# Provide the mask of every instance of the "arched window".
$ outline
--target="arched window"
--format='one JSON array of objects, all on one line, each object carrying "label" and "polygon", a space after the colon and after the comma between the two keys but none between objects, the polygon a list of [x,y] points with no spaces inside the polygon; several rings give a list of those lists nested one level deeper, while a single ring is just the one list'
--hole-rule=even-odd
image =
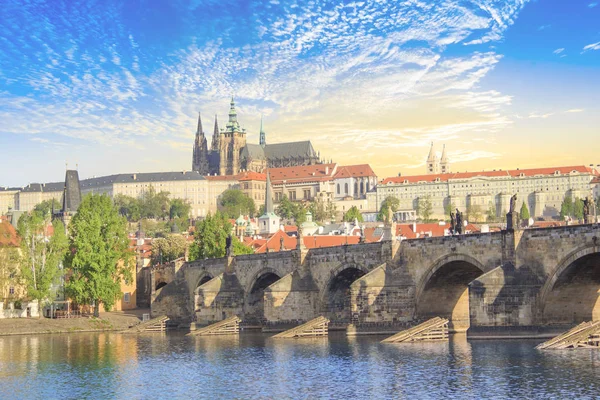
[{"label": "arched window", "polygon": [[358,182],[355,182],[354,189],[354,195],[356,196],[358,193]]},{"label": "arched window", "polygon": [[348,183],[345,183],[345,193],[348,194]]},{"label": "arched window", "polygon": [[340,194],[340,185],[338,182],[337,187],[337,194]]},{"label": "arched window", "polygon": [[361,181],[360,188],[360,192],[361,194],[365,193],[364,186],[364,181]]}]

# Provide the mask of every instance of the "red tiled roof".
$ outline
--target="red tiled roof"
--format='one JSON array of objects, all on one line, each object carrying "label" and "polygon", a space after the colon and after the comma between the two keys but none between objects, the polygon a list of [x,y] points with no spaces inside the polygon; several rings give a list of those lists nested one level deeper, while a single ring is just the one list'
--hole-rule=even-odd
[{"label": "red tiled roof", "polygon": [[375,177],[376,175],[372,169],[369,164],[361,164],[361,165],[339,166],[334,178],[338,179],[352,177]]},{"label": "red tiled roof", "polygon": [[[432,237],[438,237],[445,236],[445,232],[450,229],[450,224],[441,225],[438,223],[418,223],[415,225],[416,229],[413,229],[413,224],[396,224],[396,236],[401,236],[410,239],[425,237],[427,236]],[[479,232],[479,229],[474,224],[468,224],[465,228],[465,232]]]},{"label": "red tiled roof", "polygon": [[252,171],[245,171],[237,175],[238,179],[238,181],[266,181],[266,174]]},{"label": "red tiled roof", "polygon": [[[290,236],[280,230],[267,239],[257,239],[248,244],[255,248],[255,253],[264,253],[268,250],[274,252],[279,251],[282,236],[285,250],[289,250],[296,249],[298,238],[295,236]],[[360,236],[321,235],[323,236],[318,235],[314,236],[304,236],[302,237],[304,244],[307,249],[339,246],[347,244],[358,244],[360,240]]]},{"label": "red tiled roof", "polygon": [[381,184],[396,183],[434,182],[437,180],[444,182],[455,179],[466,179],[474,177],[518,177],[522,175],[525,177],[540,175],[554,175],[557,170],[561,175],[568,174],[574,171],[578,173],[585,173],[594,174],[593,170],[587,166],[578,166],[555,167],[526,169],[490,171],[468,172],[441,174],[389,177],[382,180]]},{"label": "red tiled roof", "polygon": [[330,164],[323,164],[277,168],[271,168],[268,170],[272,184],[278,184],[285,180],[289,182],[316,181],[330,180],[336,170],[336,166],[335,162]]},{"label": "red tiled roof", "polygon": [[5,220],[0,220],[0,247],[16,247],[20,245],[20,239],[14,227],[9,222]]}]

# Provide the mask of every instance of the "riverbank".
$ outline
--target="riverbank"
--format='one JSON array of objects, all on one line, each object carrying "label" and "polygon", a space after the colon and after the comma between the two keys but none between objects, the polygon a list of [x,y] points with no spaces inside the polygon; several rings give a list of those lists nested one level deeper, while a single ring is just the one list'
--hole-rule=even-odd
[{"label": "riverbank", "polygon": [[149,313],[149,309],[138,309],[122,312],[106,312],[100,313],[100,318],[87,317],[63,319],[35,318],[22,318],[0,319],[0,336],[49,334],[64,333],[91,332],[102,331],[117,331],[126,329],[141,322],[143,313]]}]

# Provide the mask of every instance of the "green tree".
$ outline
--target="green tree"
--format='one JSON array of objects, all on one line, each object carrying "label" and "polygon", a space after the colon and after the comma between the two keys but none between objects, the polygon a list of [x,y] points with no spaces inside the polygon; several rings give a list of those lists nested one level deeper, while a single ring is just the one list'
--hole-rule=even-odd
[{"label": "green tree", "polygon": [[450,219],[450,214],[455,212],[456,207],[454,203],[453,202],[449,202],[444,206],[445,220],[449,221]]},{"label": "green tree", "polygon": [[169,192],[163,191],[156,193],[155,188],[151,185],[148,190],[143,194],[140,200],[141,216],[145,218],[161,219],[166,219],[168,216],[170,207]]},{"label": "green tree", "polygon": [[140,200],[133,197],[120,194],[116,194],[113,199],[113,203],[118,210],[120,214],[126,217],[128,221],[133,222],[138,222],[141,218],[141,204]]},{"label": "green tree", "polygon": [[253,199],[238,189],[228,189],[221,195],[220,206],[220,211],[229,218],[237,218],[240,214],[254,216],[256,211],[256,207]]},{"label": "green tree", "polygon": [[429,196],[424,196],[426,197],[421,197],[418,199],[417,208],[417,215],[425,222],[430,222],[432,213],[432,211],[433,213],[431,200]]},{"label": "green tree", "polygon": [[[328,199],[318,196],[309,204],[308,209],[311,213],[313,218],[313,221],[322,223],[326,221],[335,221],[336,217],[336,207],[334,203]],[[306,211],[307,210],[303,209],[302,211],[305,215]]]},{"label": "green tree", "polygon": [[571,196],[567,195],[564,199],[561,205],[561,209],[560,214],[561,218],[569,217],[573,216],[574,206]]},{"label": "green tree", "polygon": [[343,221],[349,222],[353,222],[355,219],[359,222],[363,222],[364,221],[362,215],[356,206],[352,206],[344,215],[343,217]]},{"label": "green tree", "polygon": [[121,216],[109,197],[105,195],[87,195],[83,200],[69,227],[70,235],[69,239],[70,251],[65,259],[67,267],[71,269],[72,273],[66,285],[66,294],[80,304],[95,302],[94,316],[99,316],[99,305],[103,304],[106,310],[110,309],[121,294],[120,283],[123,278],[127,282],[132,280],[131,270],[133,263],[133,255],[130,249],[126,229],[126,220]]},{"label": "green tree", "polygon": [[579,198],[576,198],[574,203],[573,206],[573,214],[574,218],[578,220],[582,220],[583,218],[583,211],[584,207],[583,200]]},{"label": "green tree", "polygon": [[481,220],[483,215],[482,208],[480,205],[475,204],[473,205],[468,205],[467,208],[467,221],[472,222],[477,222]]},{"label": "green tree", "polygon": [[55,198],[43,201],[35,206],[33,211],[43,218],[51,218],[51,213],[53,209],[56,211],[61,211],[62,207],[61,203],[57,200]]},{"label": "green tree", "polygon": [[392,196],[388,196],[383,201],[379,212],[377,218],[378,221],[389,223],[390,221],[390,210],[392,214],[398,210],[399,204],[399,200]]},{"label": "green tree", "polygon": [[525,202],[526,201],[523,201],[522,206],[520,210],[520,216],[521,220],[529,220],[530,216],[530,214],[527,206]]},{"label": "green tree", "polygon": [[286,219],[291,219],[294,217],[294,213],[297,211],[294,203],[292,202],[284,195],[281,199],[278,205],[276,210],[276,214],[280,217]]},{"label": "green tree", "polygon": [[187,248],[187,241],[184,236],[175,234],[174,234],[161,238],[154,239],[152,243],[152,264],[155,265],[172,261],[176,259],[184,256]]},{"label": "green tree", "polygon": [[169,213],[170,219],[176,219],[178,218],[189,219],[189,215],[190,213],[191,207],[190,203],[186,200],[177,198],[170,201]]},{"label": "green tree", "polygon": [[[218,211],[213,215],[209,214],[205,219],[196,224],[196,229],[194,237],[194,242],[191,246],[189,256],[191,260],[210,258],[218,258],[226,256],[226,237],[232,233],[232,226],[224,214]],[[252,253],[253,250],[239,241],[236,237],[232,237],[232,247],[234,255],[247,254]]]},{"label": "green tree", "polygon": [[495,206],[491,201],[488,206],[488,210],[486,212],[486,218],[487,222],[495,222],[497,219],[496,212],[496,208]]},{"label": "green tree", "polygon": [[22,216],[19,220],[17,229],[21,240],[20,274],[26,286],[28,297],[38,300],[38,305],[49,296],[52,284],[56,282],[61,272],[60,265],[66,253],[68,244],[63,223],[59,220],[52,221],[53,234],[49,233],[50,215],[43,216],[35,211],[27,215]]}]

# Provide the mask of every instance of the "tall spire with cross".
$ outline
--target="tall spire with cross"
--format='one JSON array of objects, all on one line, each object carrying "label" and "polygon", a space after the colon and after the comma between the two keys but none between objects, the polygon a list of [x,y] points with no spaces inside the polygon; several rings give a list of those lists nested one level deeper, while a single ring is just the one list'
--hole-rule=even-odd
[{"label": "tall spire with cross", "polygon": [[198,172],[202,175],[208,174],[209,165],[208,160],[208,152],[207,141],[202,128],[201,115],[199,112],[197,128],[194,145],[193,152],[192,170]]},{"label": "tall spire with cross", "polygon": [[264,148],[266,145],[266,134],[263,129],[263,118],[261,114],[260,134],[259,144]]}]

